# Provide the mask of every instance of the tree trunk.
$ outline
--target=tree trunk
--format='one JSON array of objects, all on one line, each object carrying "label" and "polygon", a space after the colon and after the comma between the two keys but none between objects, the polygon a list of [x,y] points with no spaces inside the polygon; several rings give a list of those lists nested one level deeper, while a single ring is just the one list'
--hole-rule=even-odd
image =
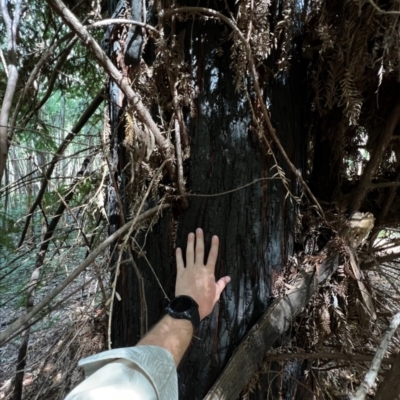
[{"label": "tree trunk", "polygon": [[[10,16],[7,2],[4,0],[0,0],[0,11],[6,27],[7,35],[7,49],[8,61],[7,82],[6,91],[3,98],[0,113],[0,184],[6,167],[9,145],[9,139],[7,129],[14,96],[18,81],[17,54],[16,44],[20,18],[22,13],[22,1],[20,0],[16,2],[14,14]],[[13,133],[10,131],[10,139]]]},{"label": "tree trunk", "polygon": [[[171,211],[167,211],[143,243],[146,256],[169,297],[174,297],[175,272],[174,247],[186,247],[187,234],[197,227],[203,227],[207,246],[213,234],[217,234],[221,240],[216,276],[230,275],[232,280],[211,315],[203,321],[186,356],[179,367],[180,399],[202,399],[219,375],[243,337],[271,304],[273,284],[288,256],[293,253],[296,208],[280,180],[265,180],[228,194],[211,197],[189,197],[189,208],[185,210],[178,205]],[[275,174],[273,158],[262,147],[257,136],[251,132],[252,114],[244,93],[235,89],[233,72],[230,68],[231,58],[230,43],[225,43],[222,56],[216,57],[214,50],[221,45],[220,39],[225,27],[213,21],[191,21],[179,27],[193,33],[185,37],[186,59],[193,58],[198,86],[197,117],[185,119],[191,141],[190,159],[184,166],[188,193],[214,194],[238,188],[258,178],[270,177]],[[305,82],[303,66],[294,54],[296,69],[290,75],[273,78],[268,82],[268,97],[272,102],[271,114],[281,142],[292,161],[303,172],[305,168],[306,142]],[[138,293],[138,281],[130,265],[124,264],[121,268],[117,291],[123,300],[116,303],[113,313],[113,347],[133,346],[140,338],[140,324],[141,300]],[[145,284],[149,327],[155,324],[163,314],[167,302],[145,258],[139,257],[137,263]],[[293,194],[297,193],[296,181],[282,162],[281,157],[277,156],[290,181],[289,186]],[[270,381],[254,396],[254,400],[264,398]],[[198,40],[190,42],[190,35]]]}]

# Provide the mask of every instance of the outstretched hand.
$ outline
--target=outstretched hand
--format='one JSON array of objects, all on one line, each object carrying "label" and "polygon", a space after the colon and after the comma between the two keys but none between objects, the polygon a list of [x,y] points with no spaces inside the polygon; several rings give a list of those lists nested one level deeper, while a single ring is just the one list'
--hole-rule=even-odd
[{"label": "outstretched hand", "polygon": [[193,232],[188,235],[186,254],[186,268],[182,256],[182,250],[179,248],[176,249],[177,275],[175,296],[186,295],[191,297],[196,301],[199,306],[200,319],[203,319],[211,313],[215,304],[219,299],[222,292],[231,280],[229,276],[225,276],[216,282],[214,273],[218,254],[219,240],[217,236],[213,236],[211,247],[206,264],[204,266],[204,238],[202,228],[198,228],[195,235]]}]

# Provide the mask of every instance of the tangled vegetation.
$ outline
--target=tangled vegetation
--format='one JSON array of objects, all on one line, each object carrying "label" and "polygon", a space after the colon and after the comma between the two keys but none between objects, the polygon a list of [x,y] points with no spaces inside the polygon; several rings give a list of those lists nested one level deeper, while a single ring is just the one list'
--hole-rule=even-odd
[{"label": "tangled vegetation", "polygon": [[[207,349],[205,358],[217,350],[219,359],[205,364],[214,376],[192,373],[197,382],[195,395],[188,393],[192,359],[181,370],[181,398],[261,398],[374,399],[398,398],[400,387],[396,379],[400,370],[398,322],[399,301],[400,153],[400,34],[399,29],[400,3],[396,0],[258,0],[179,2],[175,0],[64,2],[57,0],[26,3],[21,0],[0,0],[1,28],[6,34],[0,40],[0,92],[2,100],[0,119],[0,291],[1,399],[62,398],[83,376],[76,366],[77,359],[112,346],[135,344],[126,331],[142,336],[162,313],[162,299],[173,295],[172,249],[180,243],[190,218],[212,227],[213,216],[206,213],[220,197],[246,192],[249,200],[238,214],[249,208],[260,227],[273,223],[281,238],[271,257],[278,265],[263,264],[269,246],[267,228],[256,231],[254,220],[242,222],[256,255],[249,270],[230,271],[225,253],[244,253],[239,240],[222,251],[220,265],[239,282],[221,305],[221,311],[199,335]],[[219,156],[227,166],[241,149],[252,150],[258,175],[236,181],[210,167]],[[221,139],[204,134],[215,109],[228,128],[220,130]],[[246,311],[241,316],[234,309],[246,291]],[[152,250],[165,257],[165,266],[154,265]],[[221,234],[233,235],[228,214]],[[239,333],[223,335],[227,325],[236,329]],[[253,279],[253,287],[245,283],[247,274]],[[203,193],[198,187],[219,189]],[[230,212],[218,204],[220,214]],[[371,379],[367,371],[380,371]],[[152,290],[160,291],[153,303]],[[233,87],[229,95],[220,88]]]}]

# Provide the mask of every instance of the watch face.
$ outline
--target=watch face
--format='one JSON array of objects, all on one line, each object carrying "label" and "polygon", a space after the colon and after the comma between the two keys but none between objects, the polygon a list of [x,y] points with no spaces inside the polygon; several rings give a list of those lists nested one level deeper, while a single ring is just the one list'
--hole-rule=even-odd
[{"label": "watch face", "polygon": [[193,301],[190,297],[186,296],[180,296],[176,298],[171,302],[171,308],[176,312],[183,312],[188,311],[194,306]]},{"label": "watch face", "polygon": [[173,299],[169,305],[166,309],[167,312],[171,317],[179,319],[186,319],[192,322],[194,329],[197,329],[200,323],[200,318],[198,308],[198,304],[190,296],[182,295]]}]

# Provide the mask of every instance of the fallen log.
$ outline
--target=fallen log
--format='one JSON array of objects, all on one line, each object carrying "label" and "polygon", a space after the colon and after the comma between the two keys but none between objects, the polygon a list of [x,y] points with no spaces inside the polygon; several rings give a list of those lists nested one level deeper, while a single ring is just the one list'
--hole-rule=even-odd
[{"label": "fallen log", "polygon": [[[285,295],[275,300],[267,311],[246,335],[234,353],[220,376],[203,400],[233,400],[237,398],[254,373],[258,370],[263,360],[278,338],[291,329],[293,321],[302,311],[309,300],[317,291],[319,286],[324,282],[339,268],[339,246],[344,244],[349,245],[351,250],[358,246],[373,228],[374,220],[372,214],[365,214],[357,213],[349,222],[344,233],[345,242],[336,240],[330,241],[324,250],[320,253],[316,263],[304,265],[302,271],[289,283],[291,288]],[[355,224],[355,220],[361,221]]]}]

